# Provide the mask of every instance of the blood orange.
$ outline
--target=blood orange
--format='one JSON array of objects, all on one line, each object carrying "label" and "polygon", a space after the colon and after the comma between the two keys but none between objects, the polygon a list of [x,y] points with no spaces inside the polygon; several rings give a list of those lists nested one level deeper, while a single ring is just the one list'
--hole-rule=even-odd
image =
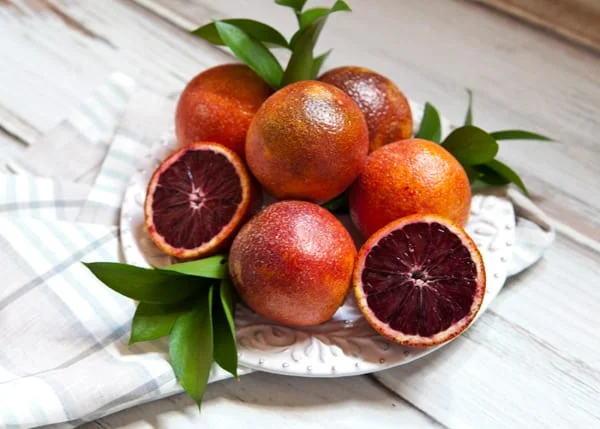
[{"label": "blood orange", "polygon": [[238,156],[231,150],[217,143],[203,142],[190,145],[175,152],[163,161],[154,173],[148,185],[144,209],[146,227],[154,243],[167,254],[183,259],[191,259],[212,254],[226,247],[250,211],[255,193],[254,186],[247,170]]},{"label": "blood orange", "polygon": [[324,322],[331,318],[343,301],[350,288],[356,253],[356,249],[351,237],[340,221],[325,209],[312,203],[297,201],[281,201],[267,207],[250,220],[237,235],[231,248],[229,259],[229,268],[232,280],[241,297],[248,306],[261,315],[277,322],[291,326],[310,326]]},{"label": "blood orange", "polygon": [[481,305],[485,290],[485,272],[482,259],[474,243],[463,229],[444,218],[432,215],[415,215],[399,219],[382,228],[369,238],[359,251],[353,279],[354,290],[358,304],[368,322],[382,335],[400,344],[416,347],[434,346],[450,340],[460,334],[473,320]]}]

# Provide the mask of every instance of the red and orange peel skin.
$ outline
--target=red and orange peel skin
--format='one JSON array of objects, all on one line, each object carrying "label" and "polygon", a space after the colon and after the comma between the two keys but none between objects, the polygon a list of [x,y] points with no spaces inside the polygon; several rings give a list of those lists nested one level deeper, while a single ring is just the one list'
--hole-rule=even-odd
[{"label": "red and orange peel skin", "polygon": [[254,72],[247,65],[237,64],[226,64],[211,68],[199,74],[188,83],[181,95],[177,106],[175,121],[177,138],[180,145],[184,146],[201,141],[215,141],[233,150],[243,159],[246,134],[252,118],[261,105],[272,93],[271,88]]},{"label": "red and orange peel skin", "polygon": [[371,154],[359,176],[350,189],[350,210],[353,221],[364,237],[368,237],[383,226],[399,218],[415,214],[434,214],[446,217],[460,226],[464,226],[468,219],[472,195],[469,180],[462,166],[450,153],[437,143],[420,139],[408,139],[384,146]]},{"label": "red and orange peel skin", "polygon": [[326,210],[312,203],[296,201],[283,201],[271,205],[264,209],[245,225],[234,240],[229,256],[229,268],[231,277],[238,292],[247,305],[261,315],[273,321],[290,326],[306,326],[315,325],[329,320],[343,302],[349,289],[356,255],[356,248],[348,232],[336,217]]},{"label": "red and orange peel skin", "polygon": [[368,151],[368,129],[363,115],[353,100],[342,91],[331,85],[315,81],[302,81],[283,88],[270,97],[257,112],[249,128],[246,143],[246,159],[253,174],[268,192],[279,199],[296,199],[322,203],[339,195],[352,183],[365,163]]}]

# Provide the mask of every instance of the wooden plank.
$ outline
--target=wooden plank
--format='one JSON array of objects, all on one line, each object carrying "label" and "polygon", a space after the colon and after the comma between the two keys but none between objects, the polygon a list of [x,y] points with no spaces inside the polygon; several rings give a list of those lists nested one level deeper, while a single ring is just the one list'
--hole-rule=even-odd
[{"label": "wooden plank", "polygon": [[565,0],[561,1],[549,0],[473,0],[490,6],[554,32],[575,42],[589,47],[599,52],[600,50],[600,3],[596,0]]},{"label": "wooden plank", "polygon": [[26,145],[21,141],[6,133],[0,130],[0,173],[11,173],[6,166],[7,162],[20,153],[26,149]]},{"label": "wooden plank", "polygon": [[[600,146],[595,137],[600,131],[600,119],[597,114],[600,87],[596,84],[600,71],[600,57],[479,6],[460,2],[418,2],[382,0],[375,3],[364,0],[353,0],[351,4],[355,12],[332,17],[325,28],[320,46],[336,48],[327,67],[349,64],[366,65],[390,77],[415,101],[432,101],[444,114],[457,123],[463,120],[466,107],[466,87],[474,90],[476,122],[487,129],[524,128],[539,131],[559,140],[560,144],[533,142],[503,142],[500,156],[521,173],[531,189],[535,201],[560,223],[569,225],[592,240],[600,241],[600,192],[597,178],[600,173]],[[223,16],[262,19],[280,28],[288,37],[295,24],[290,10],[265,3],[260,9],[250,2],[213,2],[206,0],[134,0],[186,30]]]},{"label": "wooden plank", "polygon": [[0,68],[0,81],[11,83],[0,86],[0,125],[24,141],[31,142],[40,134],[48,131],[77,106],[80,100],[115,71],[122,71],[139,80],[141,84],[159,92],[167,93],[180,89],[187,80],[204,68],[230,59],[217,50],[205,50],[205,43],[186,34],[150,13],[130,3],[112,0],[99,2],[13,0],[0,2],[0,57],[7,59]]},{"label": "wooden plank", "polygon": [[196,405],[187,397],[180,395],[154,403],[148,404],[106,417],[81,427],[83,429],[111,428],[148,429],[157,427],[183,429],[204,427],[237,429],[241,428],[327,428],[336,427],[364,429],[365,425],[374,422],[380,427],[396,427],[400,421],[403,427],[430,429],[443,427],[398,398],[391,397],[388,391],[367,376],[335,379],[311,379],[279,376],[263,373],[255,373],[241,377],[240,381],[230,380],[209,385],[200,414]]}]

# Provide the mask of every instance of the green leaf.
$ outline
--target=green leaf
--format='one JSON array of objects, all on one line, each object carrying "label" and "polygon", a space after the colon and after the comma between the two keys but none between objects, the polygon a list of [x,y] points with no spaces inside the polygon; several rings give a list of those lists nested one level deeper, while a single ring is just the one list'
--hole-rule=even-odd
[{"label": "green leaf", "polygon": [[292,54],[290,58],[282,80],[282,86],[295,82],[311,79],[313,70],[313,50],[320,33],[326,21],[326,15],[316,20],[303,31],[296,43]]},{"label": "green leaf", "polygon": [[471,125],[473,124],[472,105],[472,91],[469,89],[467,89],[468,97],[469,98],[468,107],[464,123],[464,125]]},{"label": "green leaf", "polygon": [[349,213],[349,201],[348,192],[344,192],[337,197],[321,205],[324,208],[335,214],[342,213]]},{"label": "green leaf", "polygon": [[237,378],[237,370],[238,362],[235,323],[235,294],[232,284],[226,280],[222,280],[220,286],[220,299],[215,301],[213,317],[214,341],[214,359],[222,368],[230,373]]},{"label": "green leaf", "polygon": [[193,261],[180,263],[155,269],[162,271],[171,271],[176,272],[190,276],[196,276],[204,278],[221,279],[226,279],[228,276],[227,259],[227,255],[216,255],[214,256]]},{"label": "green leaf", "polygon": [[337,0],[334,5],[330,8],[315,8],[309,9],[303,12],[300,16],[300,29],[306,28],[318,19],[322,17],[327,16],[332,13],[340,11],[351,11],[351,9],[345,1],[341,0]]},{"label": "green leaf", "polygon": [[169,348],[169,353],[172,367],[179,382],[186,392],[199,406],[205,391],[213,361],[213,340],[212,317],[213,286],[206,293],[200,296],[193,310],[179,317],[175,323],[170,335]]},{"label": "green leaf", "polygon": [[[245,32],[249,36],[254,39],[263,43],[286,48],[290,47],[284,36],[274,28],[261,22],[249,19],[225,19],[220,21],[234,26]],[[217,30],[214,22],[205,25],[194,30],[191,33],[215,45],[227,45],[224,41]]]},{"label": "green leaf", "polygon": [[272,88],[277,89],[280,85],[283,73],[282,67],[270,51],[258,41],[251,37],[246,32],[235,26],[222,21],[217,21],[214,23],[220,37],[236,56],[245,63],[268,83]]},{"label": "green leaf", "polygon": [[426,103],[424,109],[424,113],[420,124],[420,128],[414,137],[425,139],[439,143],[441,139],[441,122],[439,114],[437,110],[434,106],[427,102]]},{"label": "green leaf", "polygon": [[332,51],[334,49],[331,49],[326,52],[320,55],[313,59],[312,69],[311,76],[312,79],[316,79],[323,64]]},{"label": "green leaf", "polygon": [[474,166],[464,165],[462,165],[469,179],[469,183],[473,183],[480,178],[481,174]]},{"label": "green leaf", "polygon": [[289,7],[293,9],[297,13],[301,12],[307,0],[275,0],[275,3],[279,5]]},{"label": "green leaf", "polygon": [[456,129],[447,136],[442,145],[447,150],[464,165],[472,165],[483,164],[493,160],[498,151],[498,145],[494,138],[480,128],[471,125],[467,125]]},{"label": "green leaf", "polygon": [[482,173],[480,180],[493,185],[501,185],[509,183],[513,183],[521,189],[525,195],[529,195],[528,191],[524,183],[518,174],[508,166],[500,161],[495,159],[483,165],[476,166],[476,169]]},{"label": "green leaf", "polygon": [[207,280],[187,276],[174,272],[160,271],[142,268],[125,264],[106,262],[83,263],[95,276],[107,286],[117,292],[134,300],[157,304],[169,304],[181,301],[199,292],[204,287],[211,283]]},{"label": "green leaf", "polygon": [[129,344],[133,344],[138,342],[154,340],[169,335],[177,319],[183,314],[191,309],[193,301],[187,300],[181,303],[171,304],[151,304],[142,302],[138,304],[132,323],[132,327]]},{"label": "green leaf", "polygon": [[489,134],[496,140],[535,140],[552,141],[554,140],[543,135],[523,130],[505,130],[492,132]]}]

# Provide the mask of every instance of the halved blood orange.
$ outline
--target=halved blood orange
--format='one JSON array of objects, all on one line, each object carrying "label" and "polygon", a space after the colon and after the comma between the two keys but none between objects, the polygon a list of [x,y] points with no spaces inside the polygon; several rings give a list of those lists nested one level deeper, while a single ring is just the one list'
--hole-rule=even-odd
[{"label": "halved blood orange", "polygon": [[368,239],[359,251],[353,279],[353,286],[358,304],[367,321],[382,335],[400,344],[416,347],[434,346],[450,340],[466,329],[473,320],[480,308],[484,296],[486,280],[483,260],[475,244],[463,229],[445,218],[433,215],[413,215],[392,222],[375,233]]},{"label": "halved blood orange", "polygon": [[162,162],[153,174],[147,189],[144,211],[146,227],[151,238],[157,246],[167,254],[183,259],[192,259],[214,254],[230,244],[233,235],[239,228],[251,209],[254,195],[254,185],[246,168],[238,156],[231,150],[217,143],[201,142],[183,148],[173,153]]}]

